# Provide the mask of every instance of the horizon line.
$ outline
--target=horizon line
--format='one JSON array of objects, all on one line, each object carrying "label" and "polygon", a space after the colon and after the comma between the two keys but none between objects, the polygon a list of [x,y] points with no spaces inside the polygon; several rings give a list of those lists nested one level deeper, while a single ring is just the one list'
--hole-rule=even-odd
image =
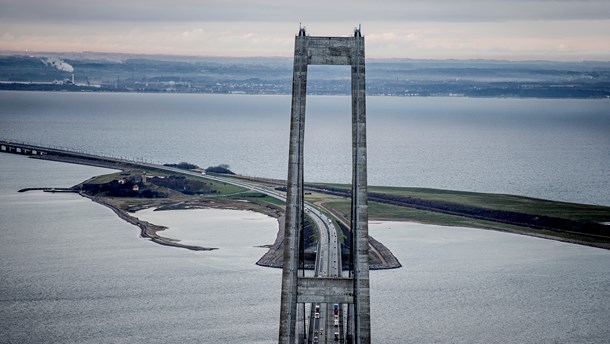
[{"label": "horizon line", "polygon": [[[243,59],[253,58],[260,59],[292,59],[293,57],[288,55],[284,56],[280,55],[246,55],[242,56],[234,55],[203,55],[181,54],[153,53],[145,53],[97,51],[32,51],[28,50],[24,51],[14,50],[0,49],[0,55],[11,55],[28,56],[41,55],[84,54],[112,55],[133,56],[148,56],[181,58],[198,58],[205,59],[220,58]],[[399,60],[422,61],[487,61],[510,62],[539,62],[562,63],[583,63],[587,62],[610,63],[610,59],[556,59],[534,58],[518,58],[514,59],[506,58],[494,58],[490,57],[486,58],[481,57],[473,58],[455,58],[447,57],[443,58],[407,57],[366,57],[367,60]]]}]

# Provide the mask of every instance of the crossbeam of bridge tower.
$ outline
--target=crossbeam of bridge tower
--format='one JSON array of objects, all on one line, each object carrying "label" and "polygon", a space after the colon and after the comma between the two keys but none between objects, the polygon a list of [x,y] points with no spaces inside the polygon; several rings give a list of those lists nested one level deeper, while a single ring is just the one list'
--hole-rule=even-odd
[{"label": "crossbeam of bridge tower", "polygon": [[[367,172],[366,134],[365,73],[364,39],[358,27],[352,37],[319,37],[307,36],[303,27],[295,39],[288,176],[284,248],[284,262],[282,280],[279,343],[284,344],[297,343],[296,325],[297,321],[297,303],[333,302],[350,305],[354,316],[348,316],[348,328],[353,329],[353,335],[347,338],[357,344],[370,344],[370,294],[369,290]],[[307,79],[308,65],[351,65],[352,127],[352,169],[351,252],[353,272],[348,278],[308,278],[298,276],[300,254],[299,246],[304,220],[304,160],[303,156]]]}]

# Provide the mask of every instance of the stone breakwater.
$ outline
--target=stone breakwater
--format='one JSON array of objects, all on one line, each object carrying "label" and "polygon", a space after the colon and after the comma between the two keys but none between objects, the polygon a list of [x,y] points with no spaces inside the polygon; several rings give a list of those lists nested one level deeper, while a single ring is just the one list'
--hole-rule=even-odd
[{"label": "stone breakwater", "polygon": [[197,251],[208,251],[215,250],[218,248],[203,247],[199,246],[182,244],[177,240],[160,236],[159,233],[168,227],[155,225],[132,216],[126,211],[115,205],[99,197],[90,196],[83,193],[79,193],[84,197],[88,198],[97,203],[109,208],[123,220],[140,228],[140,234],[142,238],[147,238],[156,243],[161,245],[177,247]]}]

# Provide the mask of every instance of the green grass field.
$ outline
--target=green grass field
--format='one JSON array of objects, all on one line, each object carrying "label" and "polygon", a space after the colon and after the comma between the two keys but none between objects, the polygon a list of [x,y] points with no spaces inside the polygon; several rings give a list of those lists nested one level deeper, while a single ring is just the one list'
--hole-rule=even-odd
[{"label": "green grass field", "polygon": [[[511,211],[528,214],[549,216],[581,221],[602,222],[610,221],[610,207],[553,201],[513,195],[469,192],[433,189],[421,188],[389,187],[369,186],[368,193],[378,193],[436,201],[440,201],[491,209]],[[390,219],[401,219],[403,215],[414,216],[412,212],[406,213],[397,207],[388,206],[384,208],[370,205],[371,214]],[[349,185],[333,184],[327,184],[334,187],[349,190]]]}]

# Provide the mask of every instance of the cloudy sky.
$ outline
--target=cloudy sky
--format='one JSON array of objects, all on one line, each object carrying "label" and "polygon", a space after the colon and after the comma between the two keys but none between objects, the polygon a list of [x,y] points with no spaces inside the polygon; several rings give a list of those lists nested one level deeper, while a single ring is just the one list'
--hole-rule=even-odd
[{"label": "cloudy sky", "polygon": [[531,59],[563,60],[610,60],[610,0],[401,0],[353,1],[311,0],[303,1],[238,0],[0,0],[0,50],[50,52],[78,52],[85,51],[208,56],[292,56],[294,37],[301,22],[311,36],[349,36],[360,23],[366,42],[367,58],[401,58],[462,59],[483,58],[516,60]]}]

